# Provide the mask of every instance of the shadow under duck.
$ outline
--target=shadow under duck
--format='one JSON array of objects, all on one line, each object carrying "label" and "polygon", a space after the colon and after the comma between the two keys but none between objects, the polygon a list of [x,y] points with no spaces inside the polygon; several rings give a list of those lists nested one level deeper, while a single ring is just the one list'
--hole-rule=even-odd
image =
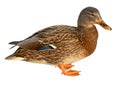
[{"label": "shadow under duck", "polygon": [[63,74],[69,76],[75,76],[79,75],[79,71],[75,70],[71,70],[72,66],[73,67],[72,63],[80,60],[88,56],[93,53],[96,47],[98,36],[98,32],[94,24],[98,24],[107,30],[111,30],[111,26],[110,28],[102,19],[99,12],[96,8],[92,7],[85,7],[81,12],[78,18],[77,25],[77,27],[64,25],[57,25],[48,27],[35,33],[31,36],[25,39],[26,40],[16,41],[11,42],[8,44],[11,44],[19,46],[19,47],[16,51],[16,52],[6,58],[6,59],[10,60],[19,59],[25,61],[38,63],[49,64],[57,66],[61,69]]}]

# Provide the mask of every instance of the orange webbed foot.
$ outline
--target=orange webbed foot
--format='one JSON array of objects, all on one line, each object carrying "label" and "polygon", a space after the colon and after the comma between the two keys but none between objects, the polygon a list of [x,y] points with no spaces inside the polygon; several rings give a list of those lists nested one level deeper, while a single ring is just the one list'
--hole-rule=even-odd
[{"label": "orange webbed foot", "polygon": [[67,70],[73,67],[75,65],[68,64],[64,64],[63,67]]},{"label": "orange webbed foot", "polygon": [[80,75],[79,72],[80,71],[75,70],[71,70],[69,69],[73,67],[73,65],[69,64],[59,64],[58,67],[62,70],[62,74],[69,76],[76,76]]}]

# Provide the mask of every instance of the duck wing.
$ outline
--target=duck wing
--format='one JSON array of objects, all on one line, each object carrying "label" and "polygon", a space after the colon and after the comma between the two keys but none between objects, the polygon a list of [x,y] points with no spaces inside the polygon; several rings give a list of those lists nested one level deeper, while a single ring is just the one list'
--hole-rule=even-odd
[{"label": "duck wing", "polygon": [[59,43],[63,41],[71,40],[71,37],[75,36],[75,29],[76,27],[69,26],[63,25],[59,25],[57,26],[52,26],[44,29],[35,33],[31,36],[25,39],[26,40],[19,41],[15,41],[8,43],[11,44],[12,44],[16,46],[16,45],[19,46],[23,48],[34,50],[42,49],[47,48],[54,48],[54,44],[57,43]]}]

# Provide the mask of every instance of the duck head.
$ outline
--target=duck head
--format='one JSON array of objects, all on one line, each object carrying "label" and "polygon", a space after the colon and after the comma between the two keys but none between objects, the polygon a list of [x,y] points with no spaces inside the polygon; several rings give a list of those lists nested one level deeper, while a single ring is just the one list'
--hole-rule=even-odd
[{"label": "duck head", "polygon": [[99,12],[96,8],[92,7],[88,7],[84,9],[83,9],[80,14],[78,20],[78,26],[91,27],[95,24],[99,24],[101,26],[105,29],[108,30],[112,30],[111,27],[106,24],[103,20]]}]

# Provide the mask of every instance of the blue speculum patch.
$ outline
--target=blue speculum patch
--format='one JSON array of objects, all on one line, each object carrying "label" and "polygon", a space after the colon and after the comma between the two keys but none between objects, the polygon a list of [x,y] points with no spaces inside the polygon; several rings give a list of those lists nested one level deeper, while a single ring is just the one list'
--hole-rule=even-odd
[{"label": "blue speculum patch", "polygon": [[39,50],[48,50],[55,49],[53,47],[48,45],[49,46],[44,46],[38,49]]}]

